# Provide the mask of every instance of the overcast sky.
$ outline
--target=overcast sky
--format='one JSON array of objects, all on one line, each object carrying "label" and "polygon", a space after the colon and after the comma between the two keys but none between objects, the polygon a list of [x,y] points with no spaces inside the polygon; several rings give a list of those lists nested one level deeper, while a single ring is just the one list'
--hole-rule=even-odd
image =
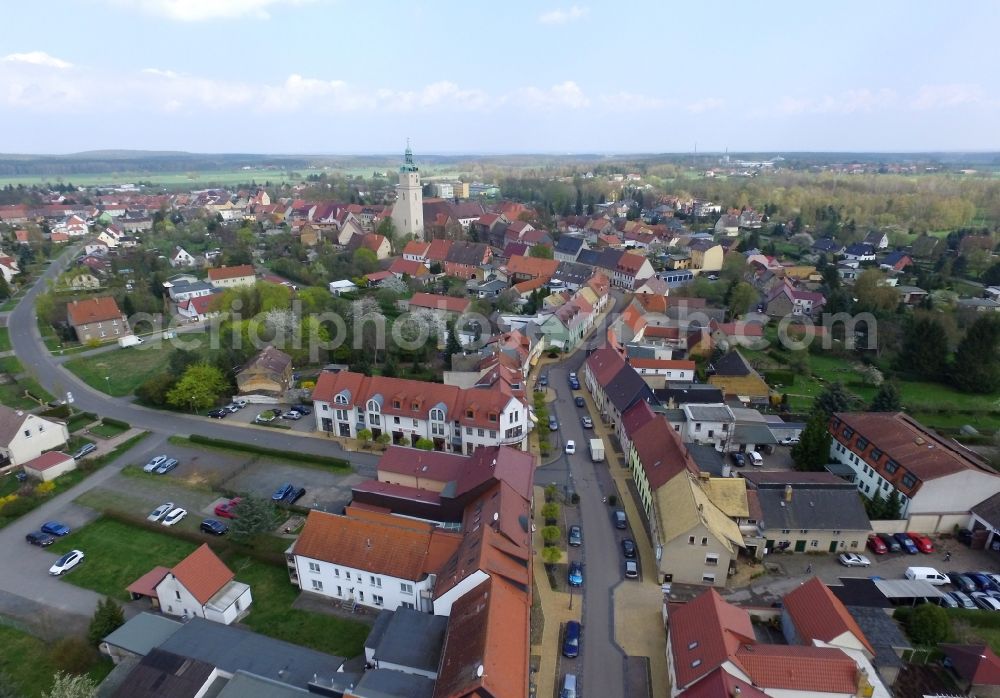
[{"label": "overcast sky", "polygon": [[398,152],[410,136],[418,153],[617,152],[847,150],[1000,150],[1000,3],[990,0],[948,3],[939,0],[806,2],[553,1],[221,0],[50,0],[4,3],[0,71],[0,152],[63,153],[106,148],[161,149],[213,152],[332,153]]}]

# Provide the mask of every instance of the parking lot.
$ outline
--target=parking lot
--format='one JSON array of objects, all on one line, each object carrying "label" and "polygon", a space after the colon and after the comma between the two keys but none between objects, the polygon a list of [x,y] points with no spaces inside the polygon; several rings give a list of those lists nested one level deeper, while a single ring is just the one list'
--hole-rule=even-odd
[{"label": "parking lot", "polygon": [[[221,420],[229,423],[254,424],[257,416],[275,408],[281,410],[283,415],[291,410],[291,406],[286,404],[274,405],[251,404],[234,413],[230,413]],[[315,417],[311,414],[302,416],[299,420],[292,420],[279,417],[268,425],[257,425],[263,429],[277,429],[285,427],[294,432],[315,432]],[[208,419],[215,419],[212,417],[204,417]]]}]

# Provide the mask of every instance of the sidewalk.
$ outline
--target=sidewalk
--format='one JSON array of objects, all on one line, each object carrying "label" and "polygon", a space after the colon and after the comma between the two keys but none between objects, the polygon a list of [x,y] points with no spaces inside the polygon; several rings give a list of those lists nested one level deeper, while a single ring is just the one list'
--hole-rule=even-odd
[{"label": "sidewalk", "polygon": [[537,698],[549,698],[555,695],[557,677],[556,672],[560,655],[560,637],[562,624],[570,620],[581,620],[582,606],[582,599],[576,598],[573,609],[569,609],[570,598],[569,594],[552,590],[544,566],[541,553],[544,546],[541,533],[544,523],[540,514],[541,504],[545,502],[544,488],[537,486],[533,489],[536,506],[533,522],[533,568],[536,593],[538,597],[544,619],[544,626],[541,644],[531,646],[530,655],[539,657],[538,669],[534,676]]}]

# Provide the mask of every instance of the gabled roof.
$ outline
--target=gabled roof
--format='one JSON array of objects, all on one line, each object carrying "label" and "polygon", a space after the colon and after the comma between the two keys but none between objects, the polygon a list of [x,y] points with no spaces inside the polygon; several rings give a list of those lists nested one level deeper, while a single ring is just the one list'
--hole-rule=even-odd
[{"label": "gabled roof", "polygon": [[939,647],[951,661],[952,665],[959,676],[968,681],[974,686],[1000,686],[1000,660],[990,647],[984,644],[976,645],[943,644]]},{"label": "gabled roof", "polygon": [[572,255],[576,255],[583,247],[583,239],[568,235],[562,235],[555,244],[554,251],[557,253]]},{"label": "gabled roof", "polygon": [[170,572],[195,598],[200,604],[204,605],[227,584],[234,579],[235,575],[214,553],[206,543],[202,545],[174,567]]},{"label": "gabled roof", "polygon": [[41,454],[37,457],[23,463],[23,468],[38,471],[43,471],[64,463],[67,461],[74,461],[73,457],[59,451],[50,451]]},{"label": "gabled roof", "polygon": [[735,522],[713,503],[706,492],[701,488],[699,477],[689,470],[681,471],[655,491],[656,508],[661,538],[665,544],[687,534],[701,524],[727,549],[735,555],[736,549],[743,546],[743,536]]},{"label": "gabled roof", "polygon": [[611,347],[605,346],[595,351],[587,358],[586,363],[597,384],[601,386],[608,386],[611,380],[626,365],[623,357]]},{"label": "gabled roof", "polygon": [[269,345],[255,356],[250,359],[243,367],[239,373],[250,371],[263,371],[277,373],[282,373],[286,371],[291,364],[292,360],[289,355],[273,346]]},{"label": "gabled roof", "polygon": [[679,694],[676,698],[722,698],[738,696],[738,698],[768,698],[768,694],[728,672],[724,668],[720,667]]},{"label": "gabled roof", "polygon": [[451,245],[446,255],[445,261],[455,264],[460,264],[468,266],[478,266],[484,263],[490,256],[490,251],[488,245],[481,243],[465,241],[455,241]]},{"label": "gabled roof", "polygon": [[686,470],[694,474],[699,472],[698,466],[690,456],[679,435],[661,415],[647,420],[630,434],[629,437],[640,461],[651,491],[655,491],[679,474]]},{"label": "gabled roof", "polygon": [[224,266],[222,267],[209,269],[207,273],[209,281],[214,281],[251,276],[255,276],[255,271],[252,265],[247,264],[230,267]]},{"label": "gabled roof", "polygon": [[402,252],[403,255],[417,256],[422,258],[425,257],[430,246],[430,243],[425,241],[414,240],[407,243]]},{"label": "gabled roof", "polygon": [[619,412],[623,412],[637,401],[641,400],[655,402],[656,399],[651,388],[637,371],[630,366],[624,365],[605,387],[605,395]]},{"label": "gabled roof", "polygon": [[394,274],[406,274],[410,276],[419,276],[429,274],[428,269],[422,261],[411,260],[400,257],[394,259],[388,270]]},{"label": "gabled roof", "polygon": [[734,349],[727,353],[713,364],[715,371],[714,375],[721,376],[747,376],[756,372],[738,350]]},{"label": "gabled roof", "polygon": [[467,311],[471,304],[471,300],[466,297],[455,297],[421,292],[413,294],[409,301],[410,308],[423,308],[437,310],[441,310],[454,313],[463,313]]},{"label": "gabled roof", "polygon": [[715,670],[727,661],[734,661],[741,644],[753,642],[755,637],[749,614],[744,610],[725,602],[715,589],[709,589],[689,602],[671,606],[669,612],[669,632],[678,688],[686,687],[701,677]]},{"label": "gabled roof", "polygon": [[765,689],[780,689],[795,691],[854,695],[858,687],[857,666],[854,660],[838,648],[758,644],[749,644],[741,647],[736,656],[737,661],[744,669],[755,685]]},{"label": "gabled roof", "polygon": [[800,640],[803,644],[810,644],[816,639],[830,644],[834,639],[845,633],[852,634],[870,653],[874,654],[874,650],[857,623],[841,602],[819,578],[814,577],[784,596],[783,604],[794,624]]},{"label": "gabled roof", "polygon": [[763,524],[770,531],[788,529],[870,531],[871,525],[856,488],[848,482],[837,487],[827,486],[813,488],[806,486],[792,486],[790,501],[786,495],[785,489],[770,487],[759,488],[758,496],[763,515]]},{"label": "gabled roof", "polygon": [[122,319],[122,314],[114,298],[109,296],[73,301],[67,304],[67,313],[70,324],[79,326],[95,322],[101,322]]},{"label": "gabled roof", "polygon": [[526,256],[520,256],[516,255],[509,258],[506,266],[508,273],[525,275],[535,277],[550,277],[554,275],[559,265],[558,261],[551,259],[545,259]]}]

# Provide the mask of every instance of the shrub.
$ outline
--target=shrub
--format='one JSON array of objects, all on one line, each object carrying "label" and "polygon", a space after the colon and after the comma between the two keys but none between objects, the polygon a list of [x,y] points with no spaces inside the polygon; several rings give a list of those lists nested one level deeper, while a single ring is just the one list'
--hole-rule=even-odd
[{"label": "shrub", "polygon": [[305,390],[311,390],[315,388],[315,381],[309,380],[301,382],[301,388]]},{"label": "shrub", "polygon": [[98,658],[97,652],[86,640],[76,637],[67,637],[55,642],[50,651],[51,660],[58,668],[72,674],[84,674],[91,668]]},{"label": "shrub", "polygon": [[951,624],[947,612],[939,606],[929,603],[924,603],[914,609],[907,622],[907,631],[914,643],[922,645],[935,645],[947,640],[951,633]]},{"label": "shrub", "polygon": [[216,439],[196,434],[188,436],[189,441],[193,443],[267,456],[289,461],[304,462],[324,465],[343,470],[350,470],[352,465],[347,461],[336,457],[315,455],[269,448],[248,443]]},{"label": "shrub", "polygon": [[126,430],[131,428],[131,425],[127,422],[109,417],[105,417],[101,420],[104,425],[124,429]]},{"label": "shrub", "polygon": [[561,538],[561,532],[558,526],[551,525],[543,527],[541,533],[546,546],[555,545]]},{"label": "shrub", "polygon": [[544,488],[545,498],[545,502],[551,502],[555,500],[557,493],[557,488],[554,484],[550,484]]},{"label": "shrub", "polygon": [[38,503],[35,497],[31,496],[15,496],[14,500],[8,502],[0,509],[0,513],[5,517],[13,518],[17,518],[26,514],[35,509]]},{"label": "shrub", "polygon": [[46,495],[52,492],[56,488],[55,482],[50,480],[39,484],[35,488],[35,492],[40,495]]},{"label": "shrub", "polygon": [[544,547],[542,553],[543,562],[547,565],[557,564],[562,559],[562,552],[559,548],[551,547]]},{"label": "shrub", "polygon": [[611,494],[608,498],[608,504],[613,507],[617,505],[618,501],[618,496],[615,494]]},{"label": "shrub", "polygon": [[560,511],[559,503],[551,502],[544,505],[541,510],[541,514],[546,521],[557,521]]}]

